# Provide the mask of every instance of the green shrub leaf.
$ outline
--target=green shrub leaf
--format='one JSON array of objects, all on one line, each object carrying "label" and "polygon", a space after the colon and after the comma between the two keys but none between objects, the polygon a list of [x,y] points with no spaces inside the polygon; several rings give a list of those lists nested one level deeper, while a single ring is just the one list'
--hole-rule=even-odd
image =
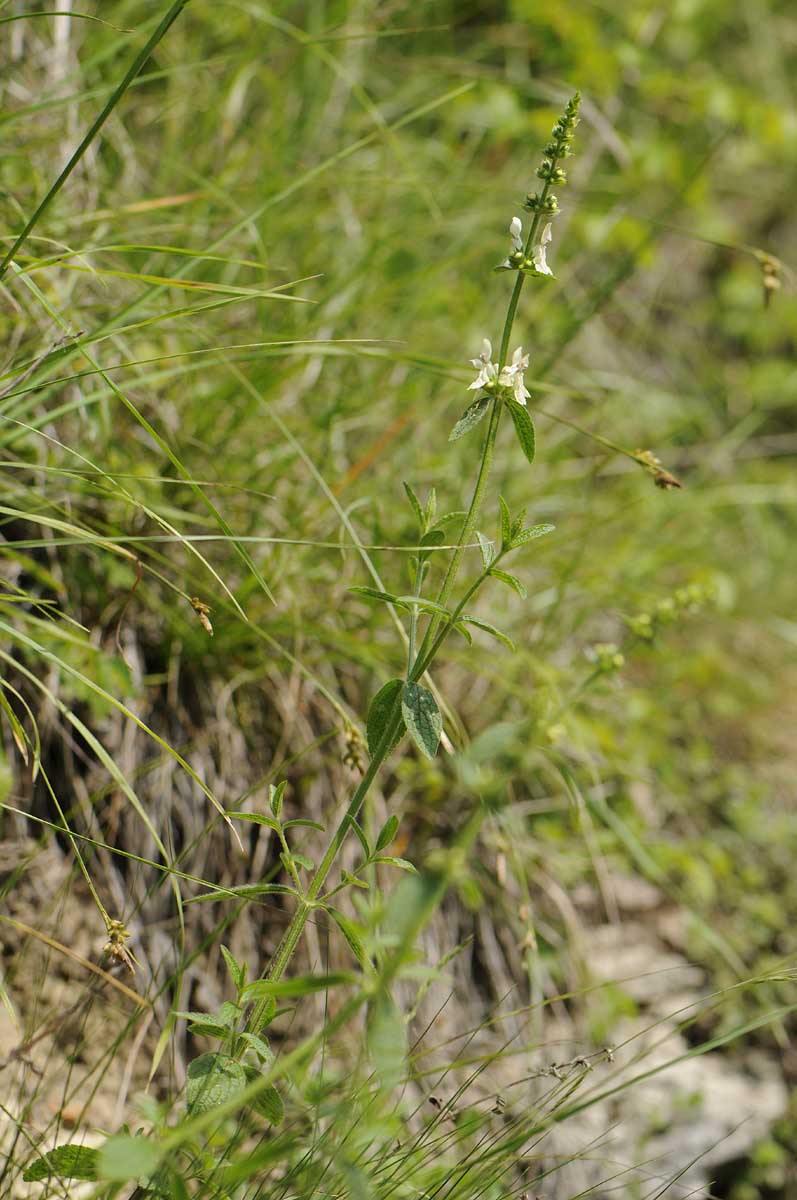
[{"label": "green shrub leaf", "polygon": [[[366,721],[366,736],[369,753],[373,756],[389,724],[397,702],[401,694],[404,684],[403,680],[396,678],[388,681],[376,694],[371,702]],[[400,728],[388,752],[392,751],[401,739],[404,732],[403,720]]]},{"label": "green shrub leaf", "polygon": [[416,745],[426,757],[431,759],[435,756],[442,731],[442,719],[436,702],[431,692],[417,683],[407,683],[402,690],[402,712],[406,726]]},{"label": "green shrub leaf", "polygon": [[480,423],[486,414],[490,403],[490,397],[482,396],[466,408],[452,430],[448,440],[453,443]]},{"label": "green shrub leaf", "polygon": [[534,426],[530,415],[526,407],[508,398],[505,402],[512,418],[521,448],[529,463],[533,463],[536,449],[536,438]]}]

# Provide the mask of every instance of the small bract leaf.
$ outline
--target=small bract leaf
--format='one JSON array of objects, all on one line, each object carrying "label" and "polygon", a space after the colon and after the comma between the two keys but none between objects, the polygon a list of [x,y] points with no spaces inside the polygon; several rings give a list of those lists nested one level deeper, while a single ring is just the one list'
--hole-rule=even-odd
[{"label": "small bract leaf", "polygon": [[500,641],[510,649],[514,651],[515,647],[511,639],[491,624],[481,619],[469,615],[463,614],[461,618],[462,621],[481,629]]},{"label": "small bract leaf", "polygon": [[399,817],[393,813],[385,822],[377,838],[375,848],[377,852],[381,851],[393,841],[399,828]]},{"label": "small bract leaf", "polygon": [[232,819],[241,820],[268,827],[274,831],[279,831],[281,827],[279,821],[273,817],[260,813],[253,813],[229,811],[226,815]]},{"label": "small bract leaf", "polygon": [[422,531],[426,529],[423,510],[419,501],[415,493],[409,484],[405,481],[403,485],[406,494],[420,526]]},{"label": "small bract leaf", "polygon": [[494,549],[492,541],[479,531],[476,531],[476,536],[480,547],[483,564],[485,568],[489,567],[494,557]]},{"label": "small bract leaf", "polygon": [[541,524],[521,531],[516,535],[513,545],[516,547],[554,531],[555,526],[548,524]]},{"label": "small bract leaf", "polygon": [[326,910],[335,922],[343,935],[357,961],[366,972],[371,973],[373,968],[363,943],[352,921],[332,906],[327,906]]},{"label": "small bract leaf", "polygon": [[406,609],[408,606],[400,600],[397,596],[371,587],[358,585],[347,589],[352,593],[362,596],[367,599],[379,601],[396,606],[396,607]]},{"label": "small bract leaf", "polygon": [[[369,752],[373,757],[395,713],[404,684],[403,680],[396,678],[388,681],[377,693],[371,702],[366,721],[366,735]],[[403,718],[398,730],[387,753],[392,751],[401,739],[404,732]]]},{"label": "small bract leaf", "polygon": [[371,854],[371,850],[364,832],[358,821],[353,816],[349,816],[347,819],[350,826],[353,830],[359,841],[366,858],[370,858]]},{"label": "small bract leaf", "polygon": [[261,1061],[268,1067],[274,1060],[274,1055],[267,1040],[264,1039],[255,1034],[246,1031],[239,1035],[240,1039],[253,1049],[254,1049]]},{"label": "small bract leaf", "polygon": [[442,731],[442,719],[436,702],[432,693],[427,689],[414,682],[405,684],[402,693],[402,711],[407,728],[415,743],[424,755],[431,759],[435,756]]},{"label": "small bract leaf", "polygon": [[73,1144],[67,1144],[52,1149],[29,1166],[24,1172],[22,1177],[24,1182],[39,1182],[51,1176],[62,1179],[96,1180],[99,1151],[94,1148]]},{"label": "small bract leaf", "polygon": [[222,1105],[245,1086],[246,1078],[243,1066],[230,1056],[218,1053],[207,1053],[192,1061],[188,1066],[186,1086],[186,1102],[188,1111],[193,1115],[210,1111]]},{"label": "small bract leaf", "polygon": [[275,817],[278,819],[281,811],[284,793],[288,782],[284,780],[276,785],[269,785],[269,800],[272,811]]},{"label": "small bract leaf", "polygon": [[[275,1125],[280,1124],[284,1117],[284,1105],[278,1090],[272,1085],[266,1085],[249,1103],[249,1107]],[[251,1082],[260,1077],[257,1069],[253,1067],[246,1067],[247,1082]]]},{"label": "small bract leaf", "polygon": [[526,589],[519,579],[510,573],[494,568],[490,572],[490,576],[497,579],[513,589],[521,598],[526,599],[527,595]]},{"label": "small bract leaf", "polygon": [[461,621],[457,621],[454,626],[454,629],[465,639],[469,646],[473,644],[473,640],[472,636],[465,625]]},{"label": "small bract leaf", "polygon": [[220,949],[232,981],[237,989],[241,988],[245,982],[246,970],[246,965],[238,963],[230,951],[225,945],[221,944]]},{"label": "small bract leaf", "polygon": [[444,527],[459,520],[462,520],[467,514],[465,510],[456,510],[447,513],[437,518],[435,523],[436,527]]},{"label": "small bract leaf", "polygon": [[516,536],[522,529],[525,523],[527,509],[523,508],[518,513],[512,523],[510,533],[510,540],[513,544]]},{"label": "small bract leaf", "polygon": [[526,407],[509,398],[505,402],[512,418],[521,448],[529,463],[533,463],[536,449],[536,436],[534,426],[530,415]]},{"label": "small bract leaf", "polygon": [[499,501],[501,524],[502,544],[505,548],[510,544],[511,538],[511,517],[509,509],[502,496],[499,496]]},{"label": "small bract leaf", "polygon": [[374,859],[375,863],[390,865],[402,870],[417,874],[417,868],[408,860],[403,858],[390,856],[379,856]]},{"label": "small bract leaf", "polygon": [[431,487],[427,497],[427,501],[424,514],[427,527],[431,526],[434,520],[437,508],[436,489]]},{"label": "small bract leaf", "polygon": [[490,398],[485,396],[478,399],[466,408],[452,430],[448,440],[452,442],[460,438],[480,423],[487,412],[490,404]]}]

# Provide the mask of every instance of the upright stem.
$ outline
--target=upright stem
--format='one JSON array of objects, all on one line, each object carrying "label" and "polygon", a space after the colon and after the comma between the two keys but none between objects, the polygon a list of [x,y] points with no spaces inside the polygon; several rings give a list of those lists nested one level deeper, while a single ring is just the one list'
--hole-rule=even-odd
[{"label": "upright stem", "polygon": [[[356,818],[371,786],[393,746],[401,721],[401,701],[397,696],[383,735],[314,876],[275,953],[266,974],[273,981],[280,979],[291,960],[310,914],[317,905],[318,897],[351,825],[352,819]],[[472,538],[485,493],[494,458],[497,435],[503,403],[497,396],[492,403],[479,469],[470,503],[457,543],[437,598],[439,604],[446,605],[452,592],[466,547]],[[436,638],[441,616],[432,615],[417,654],[410,655],[408,679],[417,680],[428,669],[452,627],[450,621]],[[499,370],[506,364],[509,344],[525,275],[518,271],[502,331],[499,358]],[[267,1000],[255,1005],[248,1023],[249,1030],[257,1032],[266,1010]],[[527,255],[539,225],[539,210],[534,217],[526,244]],[[469,589],[456,609],[458,613],[483,579],[481,574],[479,580]],[[547,182],[542,192],[543,201],[548,189]]]}]

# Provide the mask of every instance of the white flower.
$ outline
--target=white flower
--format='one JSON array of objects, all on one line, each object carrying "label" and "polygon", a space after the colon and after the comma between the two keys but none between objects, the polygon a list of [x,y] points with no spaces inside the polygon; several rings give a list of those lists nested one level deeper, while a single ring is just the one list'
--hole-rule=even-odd
[{"label": "white flower", "polygon": [[552,239],[551,227],[551,223],[547,223],[544,228],[538,245],[533,252],[533,263],[536,270],[539,274],[551,275],[553,274],[546,261],[546,250]]},{"label": "white flower", "polygon": [[478,390],[487,386],[495,381],[498,375],[498,366],[491,361],[492,353],[492,347],[489,339],[483,338],[482,349],[478,358],[470,360],[471,364],[479,371],[476,380],[469,386],[468,390]]},{"label": "white flower", "polygon": [[523,355],[522,347],[518,347],[513,354],[511,363],[506,365],[501,371],[498,380],[499,384],[504,387],[511,388],[516,402],[525,406],[530,394],[525,385],[523,376],[529,365],[529,355]]},{"label": "white flower", "polygon": [[511,241],[510,254],[495,270],[512,270],[517,269],[518,264],[517,260],[513,261],[513,257],[519,254],[522,256],[524,249],[524,245],[522,237],[522,222],[518,217],[514,217],[510,223],[509,230]]}]

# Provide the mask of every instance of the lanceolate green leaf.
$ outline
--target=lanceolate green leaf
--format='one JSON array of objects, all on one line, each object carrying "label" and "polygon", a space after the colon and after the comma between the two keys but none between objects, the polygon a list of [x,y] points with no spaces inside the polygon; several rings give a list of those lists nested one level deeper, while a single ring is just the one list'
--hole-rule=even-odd
[{"label": "lanceolate green leaf", "polygon": [[493,543],[485,535],[476,530],[476,535],[480,548],[484,567],[488,568],[494,557],[494,550]]},{"label": "lanceolate green leaf", "polygon": [[555,526],[548,524],[541,524],[523,530],[517,534],[512,545],[515,547],[522,545],[530,541],[545,535],[553,531]]},{"label": "lanceolate green leaf", "polygon": [[436,702],[431,692],[417,683],[406,683],[402,693],[402,711],[407,728],[419,750],[430,759],[435,756],[442,731],[442,719]]},{"label": "lanceolate green leaf", "polygon": [[229,811],[227,814],[230,818],[240,820],[246,821],[265,826],[275,831],[279,831],[281,827],[280,822],[275,819],[264,814],[256,813],[249,813],[233,811]]},{"label": "lanceolate green leaf", "polygon": [[389,845],[394,839],[399,827],[399,817],[395,814],[391,814],[385,822],[377,838],[375,848],[378,853]]},{"label": "lanceolate green leaf", "polygon": [[[374,754],[385,733],[393,715],[405,682],[397,677],[388,681],[377,693],[374,697],[369,708],[366,723],[366,734],[369,753]],[[403,717],[399,728],[388,753],[397,745],[404,733],[404,722]]]},{"label": "lanceolate green leaf", "polygon": [[367,599],[379,601],[390,604],[402,609],[407,609],[409,605],[393,594],[382,591],[371,587],[357,585],[348,589],[351,593],[362,596]]},{"label": "lanceolate green leaf", "polygon": [[499,502],[501,523],[502,545],[508,547],[511,541],[511,517],[509,509],[503,497],[499,495]]},{"label": "lanceolate green leaf", "polygon": [[449,441],[456,441],[481,422],[488,410],[490,403],[490,398],[485,396],[478,399],[466,408],[454,427],[449,437]]},{"label": "lanceolate green leaf", "polygon": [[513,589],[521,598],[526,599],[527,595],[526,589],[519,579],[510,573],[494,568],[489,571],[490,576],[497,579]]},{"label": "lanceolate green leaf", "polygon": [[417,868],[408,860],[400,857],[386,856],[377,856],[373,861],[379,864],[391,865],[399,869],[413,873],[417,873]]},{"label": "lanceolate green leaf", "polygon": [[220,944],[220,950],[231,977],[236,989],[238,990],[244,985],[246,974],[246,965],[237,962],[229,949],[224,944]]},{"label": "lanceolate green leaf", "polygon": [[371,849],[364,832],[358,821],[352,816],[348,816],[348,823],[354,832],[360,844],[364,854],[367,859],[371,857]]},{"label": "lanceolate green leaf", "polygon": [[275,894],[296,896],[297,894],[294,888],[282,884],[258,883],[259,884],[243,885],[230,889],[219,888],[185,900],[185,904],[224,900],[230,898],[256,898],[264,895]]},{"label": "lanceolate green leaf", "polygon": [[506,400],[505,403],[511,415],[522,450],[529,463],[533,463],[536,449],[536,438],[534,426],[530,415],[526,407],[513,400]]},{"label": "lanceolate green leaf", "polygon": [[411,486],[404,480],[403,485],[404,489],[422,532],[425,530],[426,526],[424,514],[421,504]]},{"label": "lanceolate green leaf", "polygon": [[364,971],[371,973],[373,968],[363,943],[356,928],[351,920],[338,910],[331,906],[326,906],[326,910],[341,931],[353,954]]},{"label": "lanceolate green leaf", "polygon": [[486,632],[500,641],[510,649],[514,651],[515,647],[511,639],[490,623],[478,618],[469,615],[463,614],[461,620]]}]

